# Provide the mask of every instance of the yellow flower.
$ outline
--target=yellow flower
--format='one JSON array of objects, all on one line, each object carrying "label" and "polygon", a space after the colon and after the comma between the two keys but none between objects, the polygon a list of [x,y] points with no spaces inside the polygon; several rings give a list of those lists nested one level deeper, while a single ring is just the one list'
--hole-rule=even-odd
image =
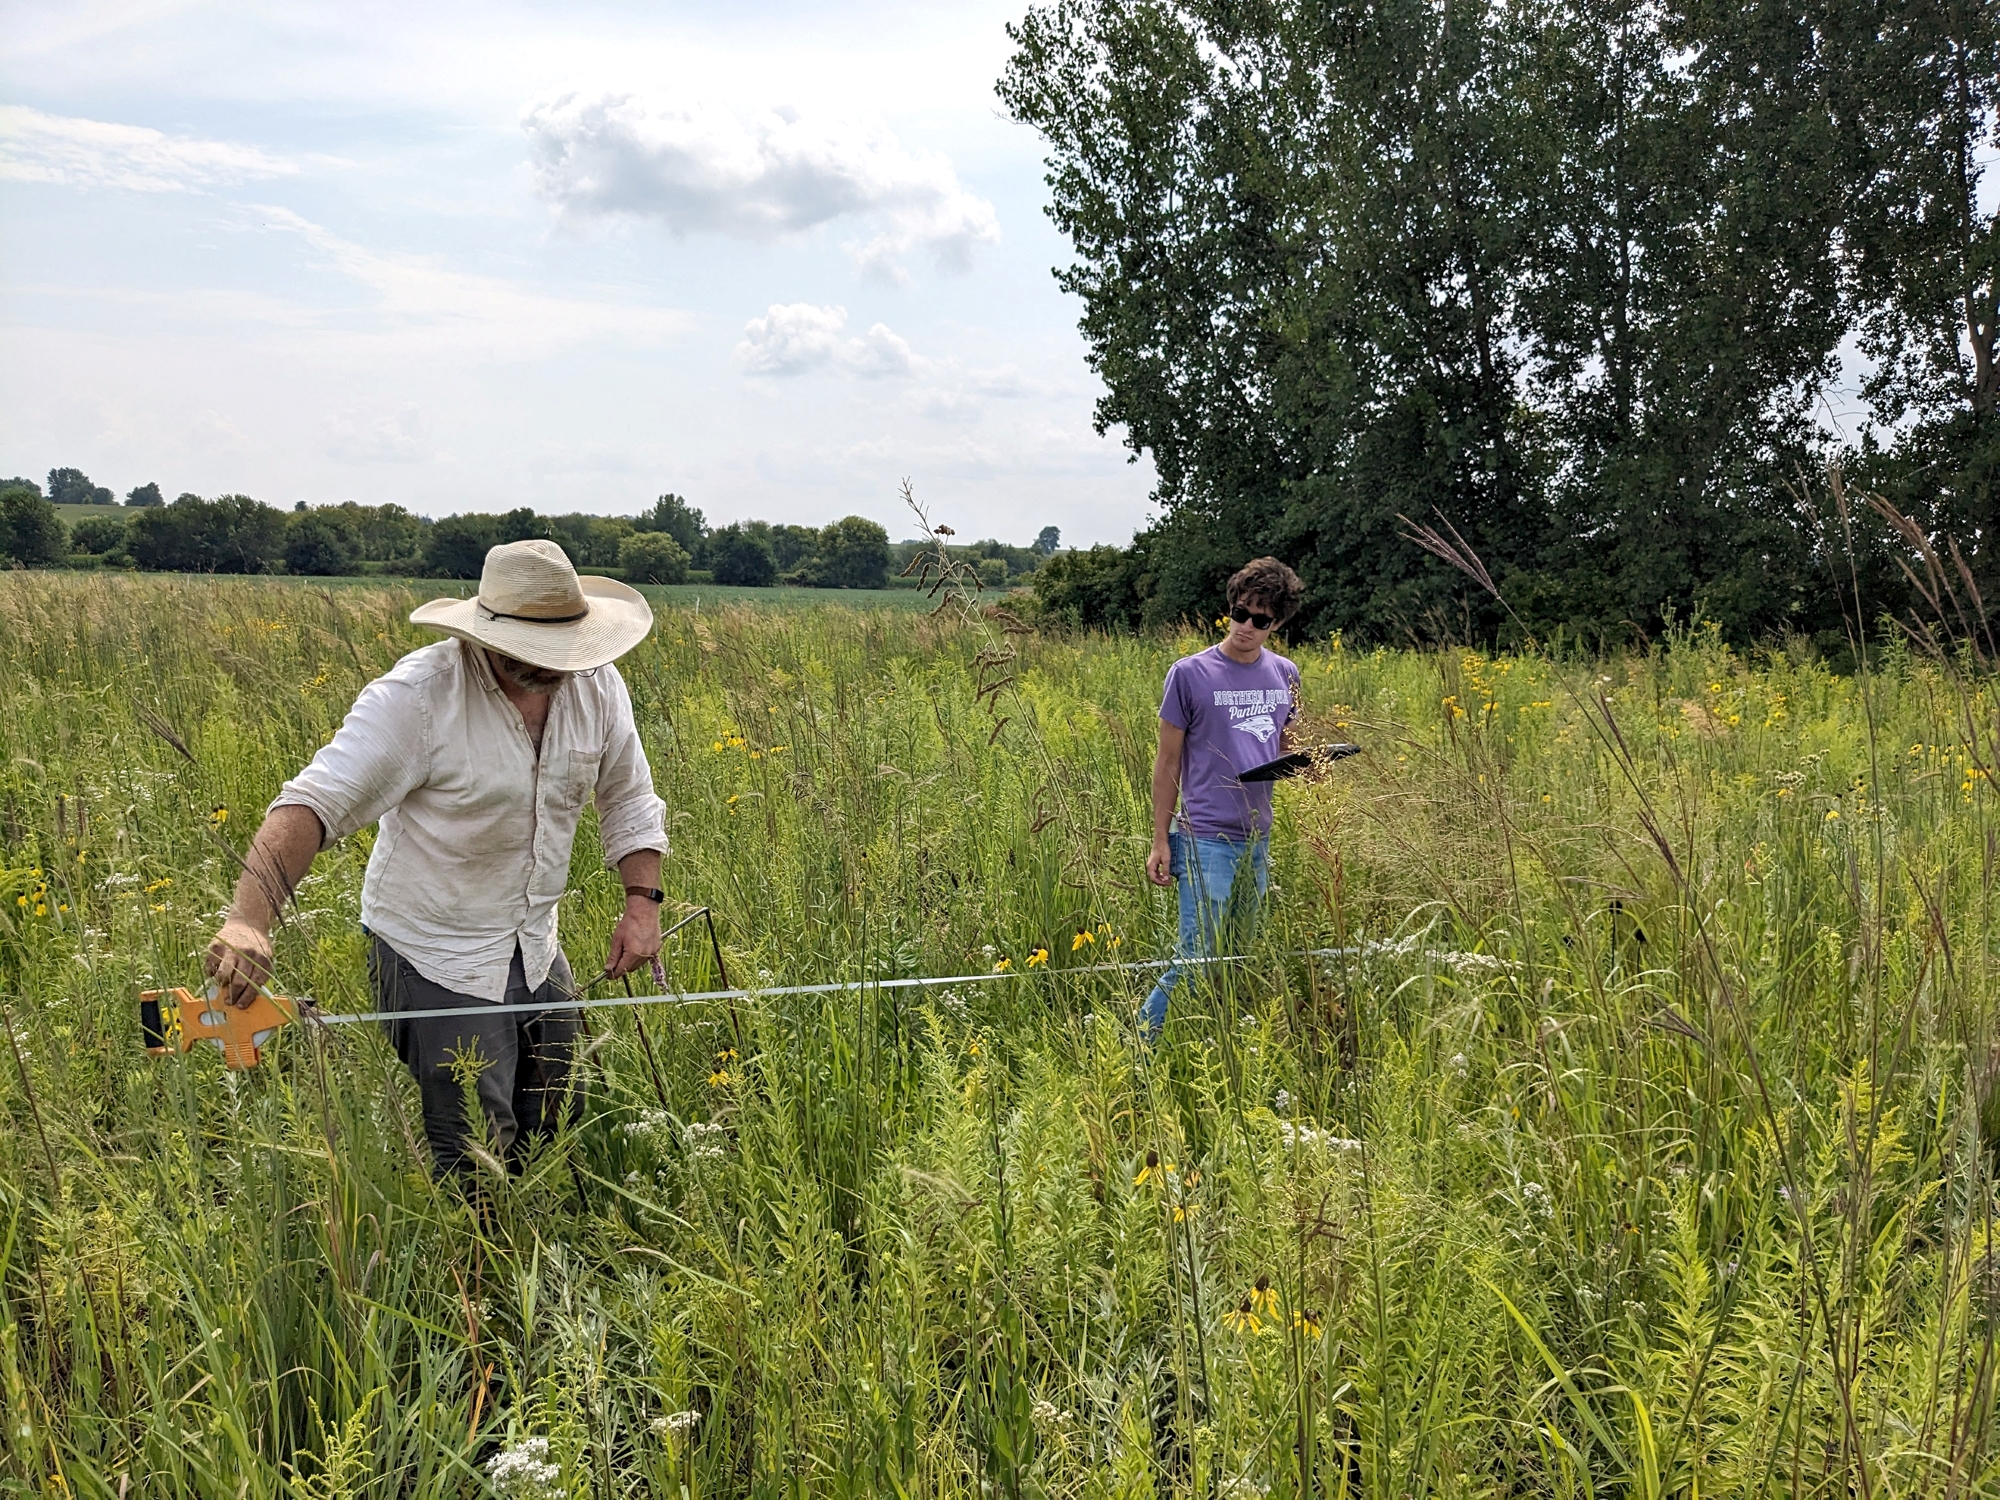
[{"label": "yellow flower", "polygon": [[17,905],[24,908],[28,905],[28,898],[24,894],[16,897]]},{"label": "yellow flower", "polygon": [[719,1088],[727,1086],[731,1081],[731,1076],[726,1070],[719,1068],[708,1076],[707,1083],[712,1088]]},{"label": "yellow flower", "polygon": [[1037,947],[1032,951],[1027,960],[1027,967],[1034,967],[1040,965],[1046,965],[1050,953],[1046,947]]},{"label": "yellow flower", "polygon": [[1122,940],[1119,936],[1112,936],[1109,941],[1109,946],[1114,949],[1120,947]]},{"label": "yellow flower", "polygon": [[1134,1179],[1134,1186],[1144,1186],[1150,1181],[1162,1181],[1174,1170],[1171,1163],[1162,1166],[1157,1152],[1148,1150],[1141,1169]]},{"label": "yellow flower", "polygon": [[1012,966],[1012,959],[1003,955],[994,965],[993,972],[999,973],[1009,971]]},{"label": "yellow flower", "polygon": [[1198,1213],[1200,1208],[1198,1204],[1189,1203],[1185,1205],[1175,1205],[1172,1216],[1175,1223],[1180,1223]]},{"label": "yellow flower", "polygon": [[773,755],[786,752],[789,747],[784,745],[775,745],[770,748],[769,753]]},{"label": "yellow flower", "polygon": [[1096,940],[1095,935],[1085,928],[1077,932],[1072,940],[1071,951],[1075,952],[1087,944],[1094,944]]},{"label": "yellow flower", "polygon": [[218,805],[212,809],[209,819],[214,826],[220,827],[226,823],[230,815],[227,806]]},{"label": "yellow flower", "polygon": [[722,741],[717,740],[712,743],[712,750],[719,753],[723,751],[725,747]]},{"label": "yellow flower", "polygon": [[1253,1310],[1251,1302],[1247,1297],[1234,1308],[1224,1313],[1223,1318],[1225,1325],[1233,1331],[1242,1334],[1256,1335],[1262,1331],[1261,1321]]},{"label": "yellow flower", "polygon": [[1254,1311],[1265,1316],[1275,1317],[1277,1312],[1277,1293],[1271,1285],[1268,1274],[1260,1274],[1253,1286],[1247,1301]]},{"label": "yellow flower", "polygon": [[972,1040],[967,1047],[970,1055],[976,1057],[981,1055],[982,1049],[980,1043],[976,1040]]},{"label": "yellow flower", "polygon": [[733,1047],[720,1050],[713,1055],[718,1065],[733,1061],[738,1057],[737,1051]]},{"label": "yellow flower", "polygon": [[1295,1311],[1293,1318],[1293,1327],[1308,1337],[1318,1339],[1323,1335],[1323,1322],[1320,1314],[1315,1310]]}]

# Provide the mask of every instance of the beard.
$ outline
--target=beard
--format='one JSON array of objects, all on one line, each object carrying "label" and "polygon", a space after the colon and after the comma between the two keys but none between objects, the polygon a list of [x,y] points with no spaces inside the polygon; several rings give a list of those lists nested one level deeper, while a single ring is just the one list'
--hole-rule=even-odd
[{"label": "beard", "polygon": [[489,649],[489,661],[498,676],[520,690],[537,694],[551,694],[563,685],[572,674],[562,671],[536,666]]}]

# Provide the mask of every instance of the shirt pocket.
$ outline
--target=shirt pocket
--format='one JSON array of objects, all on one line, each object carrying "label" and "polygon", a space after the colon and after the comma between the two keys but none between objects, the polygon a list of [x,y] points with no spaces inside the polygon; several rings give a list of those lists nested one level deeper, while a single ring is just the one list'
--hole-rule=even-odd
[{"label": "shirt pocket", "polygon": [[571,749],[556,770],[551,796],[556,805],[565,810],[579,810],[592,796],[598,779],[602,753]]}]

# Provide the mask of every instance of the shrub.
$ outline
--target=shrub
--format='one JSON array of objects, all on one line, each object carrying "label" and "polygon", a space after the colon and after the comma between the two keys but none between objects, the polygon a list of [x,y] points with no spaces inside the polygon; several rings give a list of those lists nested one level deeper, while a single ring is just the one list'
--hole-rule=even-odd
[{"label": "shrub", "polygon": [[422,550],[422,570],[427,577],[470,579],[480,577],[487,552],[501,540],[495,518],[487,515],[468,514],[446,517],[434,523],[425,537]]},{"label": "shrub", "polygon": [[748,587],[767,587],[776,583],[779,569],[777,559],[769,541],[739,522],[712,533],[708,540],[708,557],[713,578],[717,584]]},{"label": "shrub", "polygon": [[320,508],[292,514],[288,521],[284,557],[288,572],[300,575],[334,576],[354,573],[361,557],[361,542],[358,530],[343,516]]},{"label": "shrub", "polygon": [[877,589],[886,587],[890,553],[888,534],[882,526],[859,516],[849,516],[827,526],[820,532],[815,554],[798,573],[799,581],[811,587]]},{"label": "shrub", "polygon": [[69,545],[72,552],[98,557],[107,557],[121,553],[126,549],[128,537],[128,518],[113,516],[89,516],[72,527],[69,534]]},{"label": "shrub", "polygon": [[638,532],[625,538],[619,549],[619,564],[630,583],[674,584],[683,582],[688,574],[689,553],[666,531]]},{"label": "shrub", "polygon": [[226,495],[211,501],[185,493],[168,507],[139,509],[127,522],[130,550],[139,566],[147,570],[252,574],[270,572],[283,556],[286,516],[246,495]]},{"label": "shrub", "polygon": [[0,491],[0,556],[16,564],[34,566],[59,561],[66,553],[66,534],[53,504],[31,487],[17,484]]},{"label": "shrub", "polygon": [[1032,577],[1037,612],[1049,621],[1079,628],[1116,629],[1139,625],[1153,580],[1145,570],[1146,559],[1139,549],[1102,545],[1084,551],[1074,550],[1053,554]]}]

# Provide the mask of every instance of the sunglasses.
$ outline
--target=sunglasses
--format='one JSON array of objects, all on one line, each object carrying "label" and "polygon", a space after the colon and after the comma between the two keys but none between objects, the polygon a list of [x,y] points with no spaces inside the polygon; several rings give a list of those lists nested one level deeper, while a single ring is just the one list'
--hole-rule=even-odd
[{"label": "sunglasses", "polygon": [[1235,605],[1229,611],[1229,618],[1236,623],[1248,623],[1258,630],[1269,630],[1278,622],[1275,616],[1254,611],[1243,605]]}]

